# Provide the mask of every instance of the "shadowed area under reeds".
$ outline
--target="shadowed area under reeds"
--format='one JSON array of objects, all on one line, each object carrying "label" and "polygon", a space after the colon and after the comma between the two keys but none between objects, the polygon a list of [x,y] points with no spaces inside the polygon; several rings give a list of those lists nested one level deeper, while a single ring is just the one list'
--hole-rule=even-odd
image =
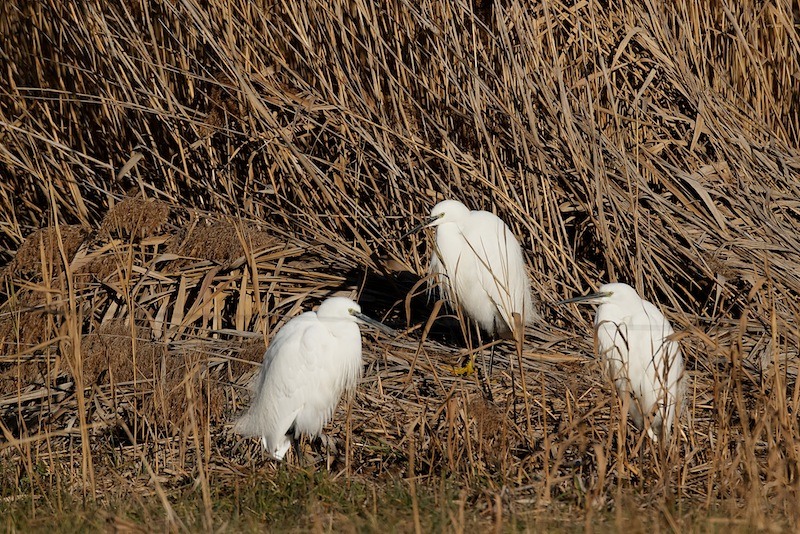
[{"label": "shadowed area under reeds", "polygon": [[[0,508],[18,519],[22,507],[48,517],[72,498],[110,510],[135,497],[131,508],[107,513],[112,524],[146,516],[171,528],[225,528],[233,501],[250,503],[235,515],[244,528],[266,522],[278,528],[376,528],[389,519],[354,503],[385,503],[402,529],[463,530],[471,526],[543,527],[613,522],[659,529],[725,525],[797,527],[800,387],[796,383],[800,345],[800,114],[800,14],[792,1],[683,3],[515,2],[162,1],[82,2],[17,0],[0,5],[3,63],[0,108]],[[274,331],[295,315],[338,293],[358,297],[367,311],[399,331],[394,340],[365,329],[365,376],[353,400],[341,404],[327,430],[343,452],[326,475],[268,463],[254,441],[238,441],[229,424],[249,400],[246,388]],[[508,343],[496,346],[488,403],[477,378],[452,373],[476,339],[424,292],[429,242],[423,233],[400,238],[444,197],[499,214],[522,243],[543,322],[528,331],[521,355]],[[551,305],[608,281],[628,282],[660,306],[680,336],[691,386],[679,437],[663,451],[650,445],[628,426],[593,354],[590,311]],[[301,521],[292,524],[287,502],[273,509],[253,501],[259,481],[317,498],[300,499]]]}]

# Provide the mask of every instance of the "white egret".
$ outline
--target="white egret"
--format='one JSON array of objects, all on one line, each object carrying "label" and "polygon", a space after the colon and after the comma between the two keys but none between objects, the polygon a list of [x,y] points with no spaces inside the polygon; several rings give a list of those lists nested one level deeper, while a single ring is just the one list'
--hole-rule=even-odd
[{"label": "white egret", "polygon": [[387,327],[362,314],[360,306],[348,298],[334,297],[324,301],[316,312],[308,311],[292,319],[277,332],[266,351],[262,367],[254,386],[254,394],[250,408],[236,423],[234,431],[245,436],[260,436],[263,447],[274,458],[281,461],[291,445],[291,437],[298,438],[302,433],[314,437],[320,434],[324,425],[329,421],[344,391],[353,392],[362,373],[362,347],[358,322],[370,323],[385,331],[389,331]]},{"label": "white egret", "polygon": [[[428,227],[436,227],[436,245],[431,255],[429,270],[432,275],[432,284],[440,284],[442,296],[455,308],[460,307],[468,317],[474,320],[478,326],[492,336],[522,340],[522,332],[517,331],[514,315],[519,314],[523,325],[530,324],[539,318],[533,306],[529,280],[521,247],[509,228],[500,218],[486,211],[471,211],[461,202],[454,200],[444,200],[433,207],[427,220],[409,233]],[[471,370],[471,361],[466,370]]]},{"label": "white egret", "polygon": [[596,348],[622,400],[631,397],[629,412],[635,425],[641,430],[646,428],[647,434],[655,443],[661,438],[669,440],[673,420],[680,412],[685,390],[684,365],[679,343],[671,338],[673,329],[668,321],[652,303],[640,298],[634,288],[624,283],[610,283],[600,287],[597,293],[565,300],[558,303],[582,302],[599,305],[595,319]]}]

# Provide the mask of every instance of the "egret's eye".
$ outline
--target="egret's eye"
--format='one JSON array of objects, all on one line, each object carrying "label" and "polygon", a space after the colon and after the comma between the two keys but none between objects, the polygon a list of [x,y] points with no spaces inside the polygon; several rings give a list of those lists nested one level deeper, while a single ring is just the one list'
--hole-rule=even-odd
[{"label": "egret's eye", "polygon": [[348,311],[348,312],[350,315],[354,315],[358,312],[353,308],[349,308]]}]

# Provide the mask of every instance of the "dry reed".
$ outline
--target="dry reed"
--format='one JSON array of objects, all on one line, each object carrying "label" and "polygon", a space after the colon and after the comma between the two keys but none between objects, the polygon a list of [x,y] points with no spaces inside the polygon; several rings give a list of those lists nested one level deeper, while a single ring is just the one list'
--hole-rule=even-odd
[{"label": "dry reed", "polygon": [[[797,525],[800,387],[796,383],[800,345],[800,114],[800,43],[797,8],[787,0],[691,3],[495,2],[233,1],[82,2],[16,0],[0,7],[4,83],[0,84],[0,254],[3,263],[0,315],[0,459],[43,487],[40,463],[94,498],[153,489],[174,529],[185,521],[169,505],[166,486],[187,476],[203,489],[203,528],[214,526],[209,484],[258,459],[255,446],[236,446],[226,423],[246,400],[244,388],[272,331],[290,317],[336,291],[359,295],[366,311],[405,331],[394,341],[365,334],[367,371],[349,412],[348,471],[350,477],[411,479],[415,528],[421,528],[416,490],[446,474],[465,493],[450,527],[459,530],[467,500],[494,526],[509,517],[591,517],[628,506],[648,508],[675,528],[691,522],[690,510],[724,510],[753,525]],[[405,295],[425,270],[426,247],[420,237],[397,238],[437,201],[450,196],[502,216],[523,243],[545,322],[529,332],[520,361],[511,346],[499,346],[491,382],[494,404],[486,404],[477,381],[455,377],[449,368],[464,355],[464,342],[445,319],[427,328],[431,306]],[[630,431],[592,356],[590,316],[550,304],[615,279],[630,283],[662,307],[679,332],[691,375],[690,400],[680,439],[661,452]],[[344,440],[347,415],[340,407],[329,432]],[[3,478],[2,496],[20,492],[19,483]],[[147,468],[119,471],[124,459]]]}]

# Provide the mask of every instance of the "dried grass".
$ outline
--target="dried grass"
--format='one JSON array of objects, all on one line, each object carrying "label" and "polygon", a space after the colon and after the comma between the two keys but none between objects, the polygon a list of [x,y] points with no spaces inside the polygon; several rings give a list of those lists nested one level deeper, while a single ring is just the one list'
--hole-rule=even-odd
[{"label": "dried grass", "polygon": [[[347,474],[366,477],[416,476],[416,485],[450,476],[476,503],[485,497],[516,517],[543,512],[587,519],[622,506],[630,489],[634,505],[663,516],[662,502],[709,511],[732,504],[731,516],[759,527],[771,519],[796,528],[800,330],[800,150],[797,7],[786,1],[693,4],[645,1],[616,5],[552,1],[527,3],[208,2],[84,2],[18,0],[0,8],[6,63],[0,97],[0,258],[6,262],[0,308],[2,459],[72,464],[89,495],[119,479],[108,463],[102,436],[125,436],[124,457],[147,466],[145,478],[123,477],[129,487],[150,488],[163,500],[171,526],[179,525],[158,481],[186,475],[207,491],[209,479],[250,463],[255,447],[235,448],[225,423],[238,410],[267,338],[288,318],[335,292],[359,293],[365,310],[406,331],[393,341],[364,334],[368,369],[349,411],[337,411],[330,433],[346,442]],[[425,328],[431,306],[405,295],[425,271],[427,248],[420,237],[397,238],[445,196],[498,213],[521,239],[546,322],[528,333],[521,361],[509,346],[497,347],[492,405],[482,400],[480,383],[450,373],[465,351],[456,323],[443,320]],[[589,315],[551,303],[611,280],[627,281],[661,306],[680,334],[689,368],[691,397],[680,440],[661,452],[630,433],[592,355]],[[80,463],[69,450],[75,439],[90,442]]]},{"label": "dried grass", "polygon": [[105,236],[109,239],[116,238],[134,238],[140,240],[161,232],[163,226],[167,223],[170,210],[169,204],[155,200],[146,200],[138,198],[126,198],[117,204],[111,207],[101,222],[99,232],[101,236]]}]

